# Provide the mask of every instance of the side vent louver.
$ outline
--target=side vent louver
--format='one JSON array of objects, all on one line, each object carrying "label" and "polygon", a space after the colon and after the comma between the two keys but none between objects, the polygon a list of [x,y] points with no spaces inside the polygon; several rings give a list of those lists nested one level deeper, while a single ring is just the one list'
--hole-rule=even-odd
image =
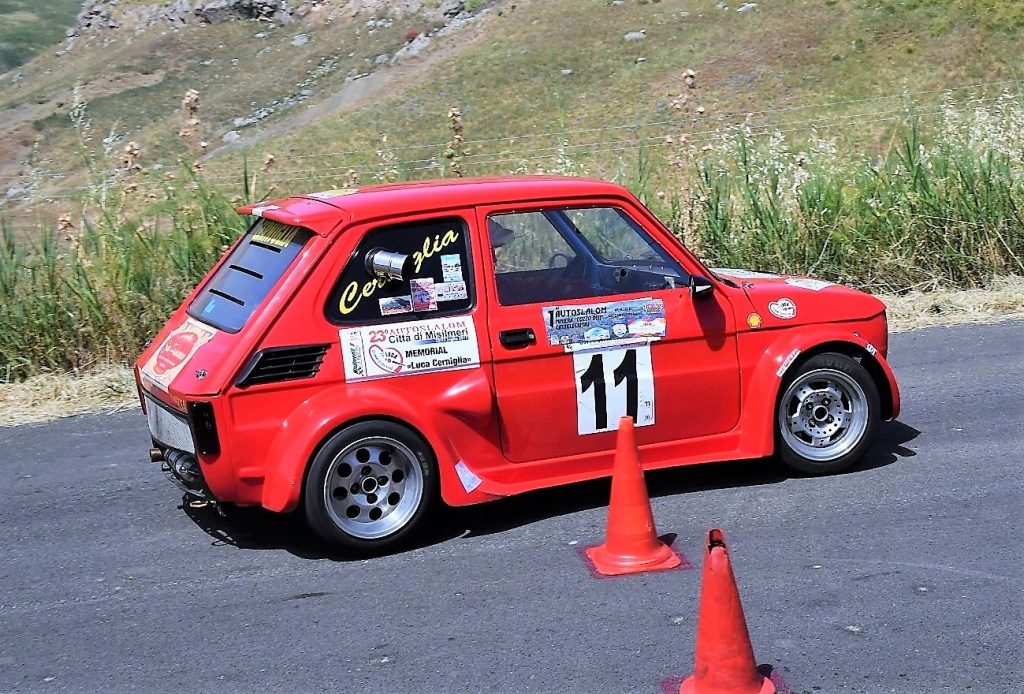
[{"label": "side vent louver", "polygon": [[328,344],[272,348],[261,350],[254,354],[240,374],[238,381],[239,387],[298,379],[311,378],[318,373],[329,345]]}]

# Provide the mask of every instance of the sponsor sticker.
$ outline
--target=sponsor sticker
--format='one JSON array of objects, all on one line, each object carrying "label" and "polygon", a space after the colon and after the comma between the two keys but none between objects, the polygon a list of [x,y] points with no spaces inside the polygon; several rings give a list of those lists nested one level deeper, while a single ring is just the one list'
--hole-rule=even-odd
[{"label": "sponsor sticker", "polygon": [[776,373],[776,376],[781,378],[784,374],[797,358],[801,351],[800,349],[794,349],[786,358],[782,363]]},{"label": "sponsor sticker", "polygon": [[165,391],[196,352],[212,338],[216,332],[215,329],[187,318],[183,324],[171,332],[142,368],[141,373],[147,380]]},{"label": "sponsor sticker", "polygon": [[402,295],[402,296],[379,298],[380,315],[384,316],[412,312],[413,308],[412,299],[410,295]]},{"label": "sponsor sticker", "polygon": [[258,217],[262,217],[265,212],[267,211],[280,209],[280,207],[276,205],[267,205],[253,208],[251,214]]},{"label": "sponsor sticker", "polygon": [[717,274],[724,275],[735,278],[746,279],[778,279],[782,277],[777,274],[760,272],[751,270],[724,268],[712,268],[712,271]]},{"label": "sponsor sticker", "polygon": [[441,256],[441,264],[443,279],[445,283],[458,282],[464,281],[460,256],[457,254],[446,254]]},{"label": "sponsor sticker", "polygon": [[542,311],[549,345],[562,345],[567,352],[598,347],[606,347],[652,340],[665,336],[667,328],[663,300],[646,298],[615,302],[544,307]]},{"label": "sponsor sticker", "polygon": [[874,345],[870,343],[866,343],[865,348],[868,353],[872,356],[876,355],[878,350]]},{"label": "sponsor sticker", "polygon": [[[375,277],[361,283],[355,279],[347,285],[339,297],[338,310],[341,315],[347,315],[356,310],[362,300],[371,298],[388,284],[386,280]],[[421,250],[417,250],[412,253],[414,272],[421,273],[424,262],[449,246],[458,242],[461,232],[454,229],[448,229],[443,235],[439,233],[424,237]],[[436,306],[422,309],[416,308],[416,295],[413,291],[414,310],[436,310]],[[421,294],[424,305],[429,306],[431,297],[426,294]],[[419,278],[421,280],[428,279],[433,284],[433,278]],[[436,305],[436,297],[432,300]]]},{"label": "sponsor sticker", "polygon": [[814,291],[820,291],[827,287],[834,286],[834,283],[826,281],[808,278],[794,277],[790,277],[785,280],[786,284],[807,289]]},{"label": "sponsor sticker", "polygon": [[480,364],[477,336],[472,319],[464,316],[447,319],[434,319],[339,330],[346,380],[355,381],[432,372],[474,368]]},{"label": "sponsor sticker", "polygon": [[464,300],[468,298],[468,294],[466,282],[460,281],[456,282],[447,282],[434,284],[437,302]]},{"label": "sponsor sticker", "polygon": [[413,310],[418,312],[421,311],[432,311],[437,310],[437,294],[433,278],[418,278],[410,280],[410,287]]},{"label": "sponsor sticker", "polygon": [[753,329],[759,328],[763,325],[763,320],[759,313],[753,312],[748,315],[747,319],[747,323],[749,327]]},{"label": "sponsor sticker", "polygon": [[768,308],[770,313],[776,317],[783,320],[789,320],[795,318],[797,314],[797,307],[794,301],[785,297],[783,297],[769,303]]},{"label": "sponsor sticker", "polygon": [[455,469],[462,485],[468,494],[480,486],[482,480],[476,474],[472,472],[464,462],[461,460],[455,464]]}]

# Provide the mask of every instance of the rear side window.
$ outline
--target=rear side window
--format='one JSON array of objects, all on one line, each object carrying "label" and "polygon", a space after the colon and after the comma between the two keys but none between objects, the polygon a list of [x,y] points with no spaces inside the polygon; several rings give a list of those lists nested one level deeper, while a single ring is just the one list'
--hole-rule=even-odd
[{"label": "rear side window", "polygon": [[[377,228],[366,232],[330,294],[325,309],[328,320],[338,325],[393,322],[446,316],[465,312],[473,306],[474,300],[466,222],[456,216]],[[366,267],[366,255],[376,249],[411,257],[411,277],[406,280],[377,279]]]},{"label": "rear side window", "polygon": [[234,334],[241,329],[272,288],[284,274],[312,235],[309,230],[266,219],[259,219],[189,306],[188,314],[203,322]]}]

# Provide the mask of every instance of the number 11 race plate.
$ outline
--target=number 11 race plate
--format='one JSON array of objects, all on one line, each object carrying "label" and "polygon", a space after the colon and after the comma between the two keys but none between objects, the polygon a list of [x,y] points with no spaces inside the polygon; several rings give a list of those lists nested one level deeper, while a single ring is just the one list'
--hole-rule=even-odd
[{"label": "number 11 race plate", "polygon": [[577,403],[578,433],[582,435],[617,430],[621,416],[632,416],[636,426],[649,426],[655,424],[654,395],[654,384],[650,343],[631,347],[572,353],[573,358]]}]

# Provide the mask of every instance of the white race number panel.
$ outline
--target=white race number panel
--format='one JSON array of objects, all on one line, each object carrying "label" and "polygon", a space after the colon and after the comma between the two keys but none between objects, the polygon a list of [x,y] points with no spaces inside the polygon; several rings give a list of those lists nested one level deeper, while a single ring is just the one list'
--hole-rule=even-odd
[{"label": "white race number panel", "polygon": [[655,423],[655,397],[650,342],[632,347],[572,353],[577,402],[578,434],[583,435],[617,430],[620,417],[632,416],[636,426],[649,426]]}]

